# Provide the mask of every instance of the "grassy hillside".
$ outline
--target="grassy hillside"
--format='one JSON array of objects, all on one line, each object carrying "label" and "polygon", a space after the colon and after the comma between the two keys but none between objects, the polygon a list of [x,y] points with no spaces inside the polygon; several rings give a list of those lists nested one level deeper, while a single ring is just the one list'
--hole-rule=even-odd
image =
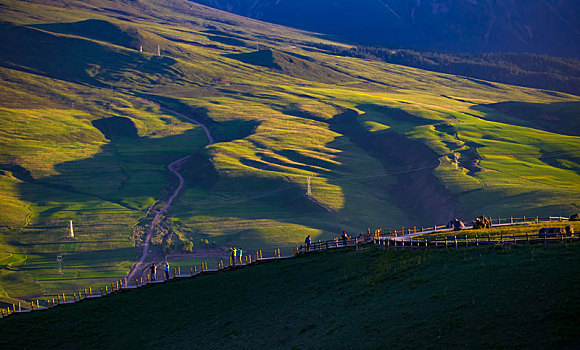
[{"label": "grassy hillside", "polygon": [[578,346],[580,331],[577,320],[580,304],[573,294],[580,286],[577,270],[580,265],[579,244],[555,244],[550,246],[424,251],[375,250],[332,252],[191,279],[180,280],[41,312],[20,315],[0,320],[0,343],[4,349],[62,347],[74,349],[107,347],[196,349],[241,347],[249,348],[304,349],[366,348],[491,348],[573,348]]},{"label": "grassy hillside", "polygon": [[[154,252],[178,253],[183,242],[192,242],[197,255],[169,256],[170,261],[185,265],[208,256],[205,240],[220,247],[235,244],[249,250],[293,247],[309,233],[316,239],[331,238],[344,229],[353,234],[370,228],[441,224],[454,217],[468,220],[479,215],[567,215],[580,211],[580,144],[577,133],[578,96],[501,84],[357,58],[333,56],[318,49],[318,45],[333,44],[308,33],[246,19],[183,1],[156,0],[133,2],[92,0],[81,3],[68,1],[0,1],[0,86],[5,93],[0,94],[0,196],[4,206],[0,214],[0,301],[8,302],[102,283],[123,276],[139,254],[138,247],[150,223],[153,203],[166,197],[177,181],[165,170],[168,164],[187,155],[193,155],[182,167],[186,185],[154,237]],[[167,111],[178,111],[208,126],[216,142],[209,147],[203,129]],[[76,225],[76,239],[66,238],[69,219]],[[56,255],[63,255],[63,275],[57,272]],[[311,199],[305,196],[309,175],[312,188]],[[549,113],[536,112],[529,119],[526,106]]]}]

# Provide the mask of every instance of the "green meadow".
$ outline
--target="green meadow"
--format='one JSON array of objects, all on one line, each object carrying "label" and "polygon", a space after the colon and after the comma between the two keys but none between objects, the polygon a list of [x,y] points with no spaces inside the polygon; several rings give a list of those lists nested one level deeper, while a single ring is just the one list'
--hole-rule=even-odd
[{"label": "green meadow", "polygon": [[[50,297],[59,291],[96,287],[123,277],[141,254],[142,235],[151,221],[153,204],[168,197],[177,182],[166,169],[170,162],[192,155],[180,168],[186,183],[158,234],[152,251],[174,250],[183,242],[193,242],[193,250],[203,256],[205,239],[219,247],[241,245],[246,251],[282,249],[289,251],[309,234],[316,240],[334,238],[342,229],[354,235],[369,229],[442,224],[455,217],[468,221],[480,215],[505,216],[568,215],[580,211],[580,141],[577,133],[579,96],[484,81],[362,59],[334,56],[314,44],[331,42],[313,34],[249,20],[190,3],[160,0],[136,2],[90,0],[82,2],[0,1],[0,89],[0,200],[0,302]],[[167,111],[174,110],[207,125],[216,143],[210,145],[201,127]],[[206,260],[197,254],[174,262],[185,267]],[[69,219],[75,226],[75,239],[68,238]],[[63,255],[62,273],[58,272],[56,256]],[[311,196],[305,196],[310,178]],[[210,257],[213,264],[221,257]]]}]

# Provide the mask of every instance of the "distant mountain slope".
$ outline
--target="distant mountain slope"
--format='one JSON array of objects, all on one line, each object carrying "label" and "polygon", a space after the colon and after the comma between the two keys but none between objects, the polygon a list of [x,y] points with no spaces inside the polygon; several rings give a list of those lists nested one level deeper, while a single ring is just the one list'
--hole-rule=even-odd
[{"label": "distant mountain slope", "polygon": [[456,52],[482,53],[487,52],[524,52],[562,56],[580,57],[580,3],[575,0],[499,0],[495,1],[475,0],[435,0],[431,1],[365,0],[192,0],[198,3],[257,19],[322,33],[335,35],[367,44],[379,44],[394,47],[405,47]]}]

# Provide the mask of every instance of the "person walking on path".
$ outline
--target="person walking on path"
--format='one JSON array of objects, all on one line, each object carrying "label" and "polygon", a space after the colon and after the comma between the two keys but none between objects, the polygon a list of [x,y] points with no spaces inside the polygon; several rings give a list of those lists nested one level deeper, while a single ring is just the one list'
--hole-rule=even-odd
[{"label": "person walking on path", "polygon": [[341,235],[343,242],[343,246],[345,247],[347,246],[347,242],[348,236],[345,231],[342,231],[342,235]]},{"label": "person walking on path", "polygon": [[231,257],[232,263],[234,266],[236,263],[236,259],[237,251],[235,246],[234,246],[230,249],[231,253]]},{"label": "person walking on path", "polygon": [[311,246],[311,237],[312,236],[308,235],[305,240],[305,243],[306,251],[309,251]]},{"label": "person walking on path", "polygon": [[155,282],[156,280],[156,273],[157,265],[156,267],[155,263],[152,263],[150,267],[150,277],[152,282]]},{"label": "person walking on path", "polygon": [[168,261],[166,261],[165,266],[164,272],[165,274],[166,280],[169,280],[170,273],[169,275],[170,267]]},{"label": "person walking on path", "polygon": [[242,256],[243,252],[241,248],[242,247],[238,247],[237,250],[237,255],[239,263],[241,264],[243,263],[242,260]]}]

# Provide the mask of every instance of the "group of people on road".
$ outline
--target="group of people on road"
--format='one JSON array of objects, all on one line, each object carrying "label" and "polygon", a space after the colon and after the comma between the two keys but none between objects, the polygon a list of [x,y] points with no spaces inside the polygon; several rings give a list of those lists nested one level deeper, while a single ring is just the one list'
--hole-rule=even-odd
[{"label": "group of people on road", "polygon": [[[305,250],[308,251],[310,250],[312,242],[311,236],[309,234],[305,239],[304,244],[305,242]],[[343,246],[347,247],[347,241],[349,240],[349,236],[347,235],[346,231],[342,231],[341,236],[341,238],[343,242]]]},{"label": "group of people on road", "polygon": [[243,263],[242,258],[243,250],[239,247],[232,246],[230,249],[232,264],[235,265],[238,261],[241,265]]},{"label": "group of people on road", "polygon": [[[156,280],[157,270],[157,266],[154,262],[149,266],[150,272],[150,278],[152,282],[155,282]],[[164,270],[165,277],[165,280],[169,280],[170,272],[170,267],[168,262],[166,260]]]}]

